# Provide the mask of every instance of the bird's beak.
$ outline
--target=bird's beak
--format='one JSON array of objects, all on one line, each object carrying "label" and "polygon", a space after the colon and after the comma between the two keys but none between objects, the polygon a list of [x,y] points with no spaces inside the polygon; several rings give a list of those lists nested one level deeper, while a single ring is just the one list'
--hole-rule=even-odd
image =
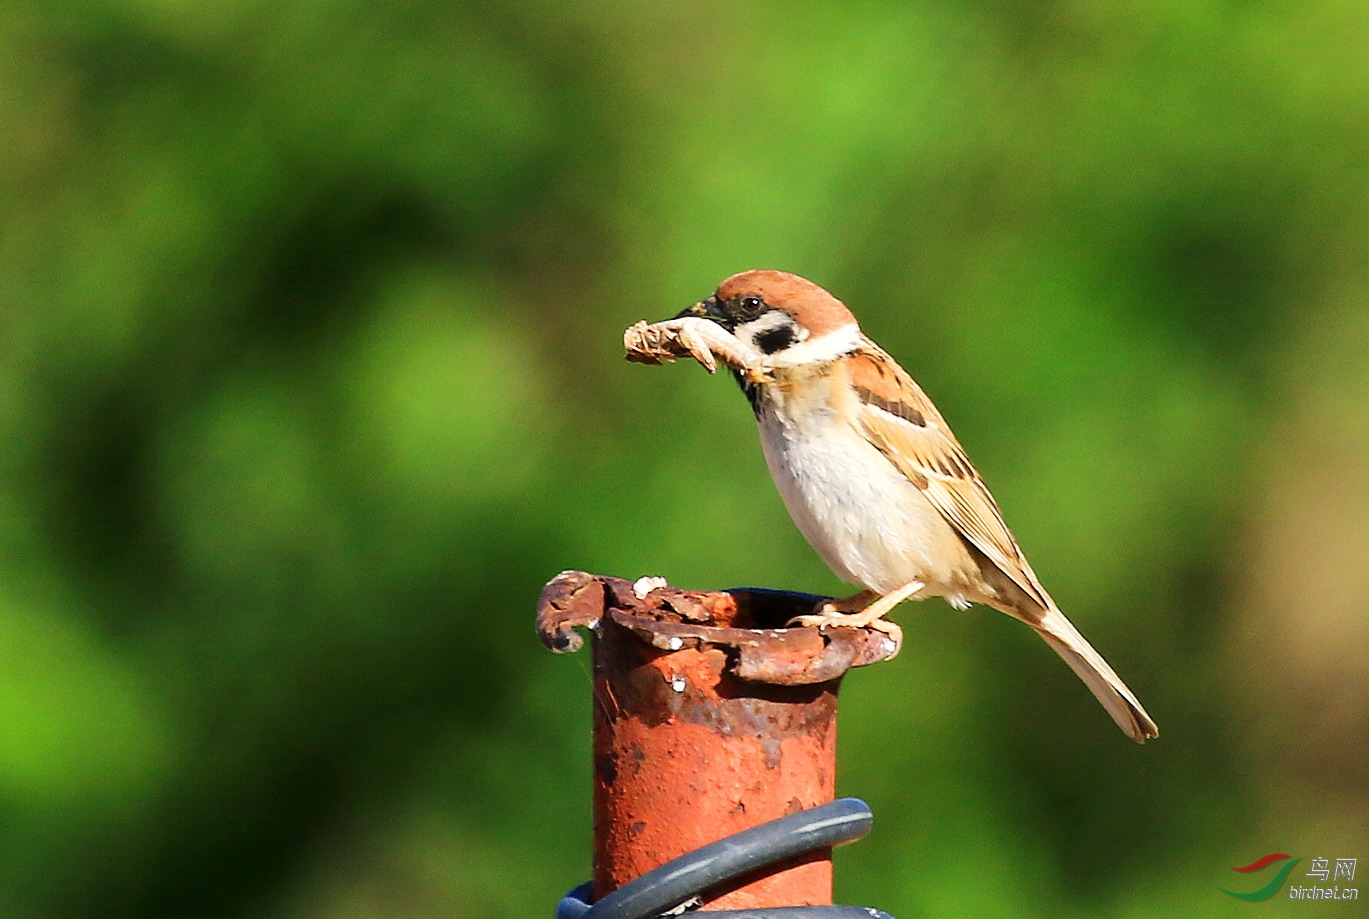
[{"label": "bird's beak", "polygon": [[711,319],[715,321],[721,321],[723,317],[716,296],[710,296],[709,298],[699,301],[686,309],[673,318],[697,317]]}]

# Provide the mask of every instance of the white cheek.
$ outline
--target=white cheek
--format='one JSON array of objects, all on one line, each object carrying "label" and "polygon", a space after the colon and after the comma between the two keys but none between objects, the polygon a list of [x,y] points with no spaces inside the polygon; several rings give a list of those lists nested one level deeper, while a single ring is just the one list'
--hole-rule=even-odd
[{"label": "white cheek", "polygon": [[809,338],[809,331],[797,325],[792,318],[783,312],[771,311],[749,322],[737,325],[734,330],[734,335],[739,339],[754,347],[759,347],[757,341],[758,337],[781,328],[789,328],[791,331],[793,343],[801,342]]},{"label": "white cheek", "polygon": [[767,366],[777,368],[826,363],[848,354],[862,346],[863,338],[857,325],[852,323],[812,339],[805,334],[793,345],[767,358]]}]

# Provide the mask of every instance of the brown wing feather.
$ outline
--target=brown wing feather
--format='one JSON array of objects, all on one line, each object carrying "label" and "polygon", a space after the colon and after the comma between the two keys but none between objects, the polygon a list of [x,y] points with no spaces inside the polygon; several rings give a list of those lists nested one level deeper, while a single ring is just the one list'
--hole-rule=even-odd
[{"label": "brown wing feather", "polygon": [[844,361],[859,408],[860,421],[869,440],[909,481],[916,485],[953,527],[1041,607],[1039,611],[998,606],[1030,624],[1081,678],[1121,728],[1139,743],[1160,732],[1137,698],[1048,597],[1008,529],[999,508],[942,416],[916,383],[889,356],[867,339],[862,349]]},{"label": "brown wing feather", "polygon": [[920,387],[891,357],[869,341],[867,348],[846,359],[852,384],[862,404],[860,419],[868,438],[908,480],[914,483],[959,532],[1045,610],[1053,606],[1010,532],[995,501],[942,416]]}]

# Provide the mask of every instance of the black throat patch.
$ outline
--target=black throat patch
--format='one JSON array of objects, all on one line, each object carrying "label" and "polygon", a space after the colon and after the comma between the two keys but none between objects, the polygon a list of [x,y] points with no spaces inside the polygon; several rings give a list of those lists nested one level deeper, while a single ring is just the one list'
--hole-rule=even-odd
[{"label": "black throat patch", "polygon": [[754,414],[758,414],[759,389],[757,384],[748,379],[740,370],[732,369],[732,375],[746,397],[751,407]]}]

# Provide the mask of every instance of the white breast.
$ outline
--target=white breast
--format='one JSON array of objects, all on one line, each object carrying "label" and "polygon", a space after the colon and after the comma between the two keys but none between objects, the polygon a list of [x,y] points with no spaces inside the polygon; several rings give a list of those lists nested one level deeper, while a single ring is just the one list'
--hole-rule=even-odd
[{"label": "white breast", "polygon": [[842,580],[886,594],[916,579],[929,585],[922,595],[940,594],[944,575],[933,563],[937,558],[945,566],[944,549],[939,555],[933,548],[960,542],[947,522],[914,485],[901,475],[883,455],[828,407],[827,384],[819,382],[807,387],[801,403],[783,395],[761,399],[757,416],[764,456],[785,504],[797,527],[827,564]]}]

